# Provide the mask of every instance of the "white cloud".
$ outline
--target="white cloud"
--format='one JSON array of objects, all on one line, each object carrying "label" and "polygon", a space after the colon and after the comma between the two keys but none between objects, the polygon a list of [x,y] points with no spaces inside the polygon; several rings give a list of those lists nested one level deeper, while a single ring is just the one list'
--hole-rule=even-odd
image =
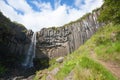
[{"label": "white cloud", "polygon": [[12,7],[14,7],[14,8],[29,14],[31,12],[33,12],[32,8],[29,6],[25,0],[7,0],[8,4]]},{"label": "white cloud", "polygon": [[61,0],[54,0],[55,5],[54,3],[55,9],[57,9],[60,5]]},{"label": "white cloud", "polygon": [[50,2],[45,2],[41,3],[43,2],[32,1],[32,3],[36,5],[41,11],[48,10],[52,10],[52,8],[50,4]]},{"label": "white cloud", "polygon": [[75,4],[74,2],[75,6],[80,7],[83,0],[75,0]]},{"label": "white cloud", "polygon": [[[98,8],[103,4],[103,0],[75,0],[75,3],[74,3],[76,7],[77,7],[81,9],[85,12],[90,12],[94,9]],[[83,2],[84,2],[84,4],[80,4]]]},{"label": "white cloud", "polygon": [[20,20],[22,16],[17,14],[13,9],[13,8],[7,5],[6,4],[3,0],[0,0],[0,11],[2,11],[4,15],[5,15],[11,19],[13,21],[14,20],[19,21]]},{"label": "white cloud", "polygon": [[[82,0],[75,0],[75,3],[74,4],[78,7],[82,9],[79,9],[79,10],[73,7],[72,9],[71,6],[67,6],[66,4],[62,5],[60,5],[60,1],[62,0],[55,0],[55,9],[52,9],[52,7],[50,3],[48,1],[47,3],[43,2],[38,2],[34,0],[32,1],[34,5],[35,4],[38,8],[40,8],[41,11],[39,12],[34,11],[30,5],[25,1],[27,0],[8,0],[9,5],[8,5],[3,1],[5,0],[0,0],[0,5],[1,5],[0,9],[3,13],[4,15],[8,17],[13,21],[17,21],[17,22],[21,23],[26,26],[27,29],[33,29],[31,30],[37,31],[44,27],[59,26],[61,26],[71,21],[73,21],[77,19],[87,12],[89,12],[96,8],[101,6],[103,2],[101,1],[103,0],[83,0],[85,1],[85,5],[81,5],[81,1]],[[17,13],[13,8],[17,9],[24,12],[24,15],[18,14]],[[69,14],[67,12],[68,10]],[[80,4],[81,6],[79,7]]]}]

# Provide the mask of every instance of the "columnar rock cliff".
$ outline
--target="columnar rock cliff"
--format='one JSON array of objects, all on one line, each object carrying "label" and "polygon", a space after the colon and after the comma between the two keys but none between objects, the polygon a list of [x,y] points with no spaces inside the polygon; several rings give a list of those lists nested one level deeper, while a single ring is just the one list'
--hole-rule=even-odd
[{"label": "columnar rock cliff", "polygon": [[[37,43],[36,48],[37,46],[36,53],[36,58],[43,58],[47,57],[52,58],[62,56],[64,56],[68,54],[73,52],[75,50],[87,40],[96,32],[98,28],[104,25],[103,23],[99,23],[97,20],[97,19],[99,15],[99,10],[95,10],[97,11],[93,11],[93,12],[86,15],[76,21],[70,23],[60,27],[58,27],[44,28],[36,33]],[[7,61],[9,64],[9,60],[7,60],[5,61],[4,59],[14,59],[14,60],[10,62],[14,62],[16,59],[17,61],[15,63],[19,64],[23,60],[18,60],[19,59],[23,58],[24,59],[31,41],[30,42],[31,37],[33,34],[32,30],[29,30],[29,31],[22,25],[15,22],[12,22],[7,18],[0,13],[0,50],[1,51],[0,58],[0,62],[6,63]]]},{"label": "columnar rock cliff", "polygon": [[64,56],[68,54],[73,52],[75,50],[87,40],[96,32],[98,28],[104,25],[103,23],[99,23],[97,20],[97,19],[99,15],[99,10],[95,10],[97,11],[93,11],[93,12],[88,14],[84,16],[80,19],[76,21],[72,22],[61,27],[55,27],[47,28],[43,28],[41,31],[37,32],[37,51],[36,56],[39,57],[44,57],[42,56],[46,55],[50,58],[58,57],[60,56]]}]

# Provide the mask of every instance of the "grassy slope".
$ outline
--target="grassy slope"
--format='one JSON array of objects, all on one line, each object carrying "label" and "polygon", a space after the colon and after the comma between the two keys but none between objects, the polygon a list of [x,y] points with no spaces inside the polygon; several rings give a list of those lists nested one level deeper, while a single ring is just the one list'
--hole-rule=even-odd
[{"label": "grassy slope", "polygon": [[[71,54],[66,57],[64,63],[60,64],[56,64],[56,63],[52,65],[51,66],[49,69],[50,70],[57,66],[62,65],[62,68],[61,66],[60,70],[55,77],[58,80],[64,80],[65,77],[68,76],[71,71],[75,74],[73,75],[72,75],[74,80],[116,80],[116,78],[106,69],[101,64],[97,62],[92,58],[90,56],[91,52],[96,54],[98,59],[101,59],[106,61],[108,60],[114,62],[118,64],[120,63],[120,31],[120,25],[114,25],[110,24],[100,29],[99,30],[95,35],[93,35],[91,39],[90,39],[83,45],[77,50]],[[36,76],[36,80],[37,80],[38,76],[37,74]]]}]

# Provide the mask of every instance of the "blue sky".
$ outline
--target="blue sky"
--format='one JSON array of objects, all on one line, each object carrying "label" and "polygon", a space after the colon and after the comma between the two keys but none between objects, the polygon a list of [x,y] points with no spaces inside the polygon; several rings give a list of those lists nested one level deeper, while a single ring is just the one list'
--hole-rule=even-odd
[{"label": "blue sky", "polygon": [[83,15],[87,13],[92,11],[92,10],[97,8],[101,6],[103,4],[103,0],[0,0],[0,10],[2,13],[13,21],[16,21],[24,25],[27,29],[31,29],[35,31],[39,31],[41,29],[45,27],[60,26],[61,26],[71,21],[73,21],[79,18]]},{"label": "blue sky", "polygon": [[[74,3],[74,0],[63,0],[59,1],[61,0],[36,0],[37,2],[46,3],[50,3],[52,7],[52,9],[55,9],[55,3],[58,1],[59,2],[60,1],[60,3],[58,4],[63,5],[65,4],[69,6],[75,7],[73,3]],[[30,4],[35,11],[39,11],[39,9],[36,5],[32,3],[32,0],[26,0],[28,4]],[[84,0],[83,1],[84,3]]]}]

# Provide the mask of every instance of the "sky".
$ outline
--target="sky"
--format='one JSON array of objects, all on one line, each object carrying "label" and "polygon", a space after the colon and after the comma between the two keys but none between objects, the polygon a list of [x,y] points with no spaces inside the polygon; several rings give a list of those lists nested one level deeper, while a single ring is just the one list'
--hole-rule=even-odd
[{"label": "sky", "polygon": [[15,21],[22,24],[28,29],[32,29],[34,31],[40,31],[40,29],[45,28],[56,26],[55,27],[63,26],[63,25],[76,20],[85,14],[92,11],[93,10],[100,7],[103,3],[103,0],[0,0],[0,11],[7,17],[11,19],[11,21]]}]

